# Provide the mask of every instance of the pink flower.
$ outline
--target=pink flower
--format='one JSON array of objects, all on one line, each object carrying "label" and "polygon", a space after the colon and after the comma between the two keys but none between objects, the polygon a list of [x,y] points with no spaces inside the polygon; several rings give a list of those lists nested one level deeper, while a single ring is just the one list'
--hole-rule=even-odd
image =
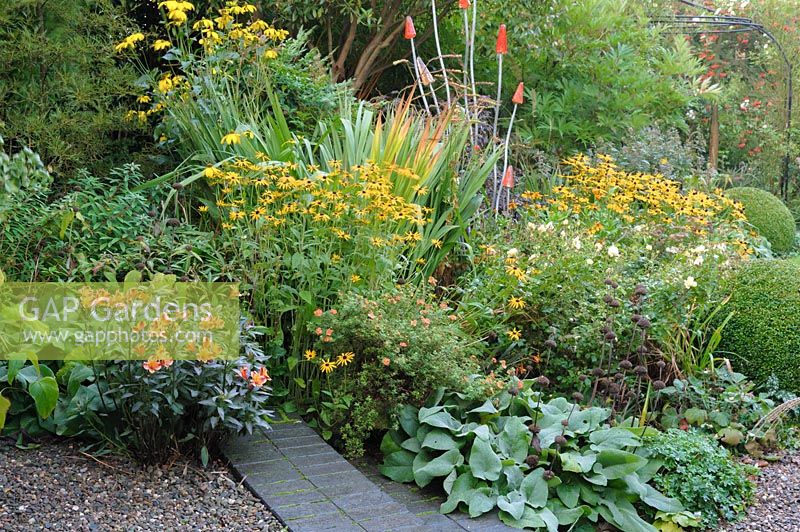
[{"label": "pink flower", "polygon": [[322,309],[319,309],[319,308],[314,311],[314,316],[319,317],[320,317],[324,314],[323,313]]}]

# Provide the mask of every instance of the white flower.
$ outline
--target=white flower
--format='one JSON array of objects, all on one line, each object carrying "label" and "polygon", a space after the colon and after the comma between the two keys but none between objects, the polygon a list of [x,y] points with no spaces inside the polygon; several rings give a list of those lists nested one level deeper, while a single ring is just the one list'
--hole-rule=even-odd
[{"label": "white flower", "polygon": [[692,252],[698,254],[703,253],[708,249],[703,245],[701,244],[693,249]]},{"label": "white flower", "polygon": [[600,251],[603,249],[603,244],[599,242],[596,242],[594,248],[595,246],[595,251],[599,252]]},{"label": "white flower", "polygon": [[586,264],[590,266],[591,266],[595,263],[594,262],[591,258],[587,258],[586,260]]},{"label": "white flower", "polygon": [[678,254],[680,251],[680,249],[676,247],[672,246],[671,247],[667,247],[666,250],[669,253],[674,254]]},{"label": "white flower", "polygon": [[582,244],[579,236],[576,236],[573,240],[572,242],[573,246],[576,250],[580,250],[582,246]]},{"label": "white flower", "polygon": [[652,245],[648,244],[645,247],[645,249],[648,251],[652,251],[653,248]]},{"label": "white flower", "polygon": [[701,266],[702,265],[704,261],[704,257],[701,255],[697,257],[696,257],[693,262],[693,265],[697,266]]},{"label": "white flower", "polygon": [[620,252],[616,245],[612,244],[612,245],[608,247],[607,252],[608,256],[612,258],[616,258],[620,256]]},{"label": "white flower", "polygon": [[542,224],[537,227],[537,230],[541,233],[547,232],[553,230],[554,226],[553,222],[549,222],[546,224]]},{"label": "white flower", "polygon": [[697,282],[693,276],[688,276],[684,281],[684,287],[688,290],[693,288],[697,286]]},{"label": "white flower", "polygon": [[514,258],[518,256],[519,254],[519,250],[516,248],[510,248],[507,252],[507,257],[512,258]]}]

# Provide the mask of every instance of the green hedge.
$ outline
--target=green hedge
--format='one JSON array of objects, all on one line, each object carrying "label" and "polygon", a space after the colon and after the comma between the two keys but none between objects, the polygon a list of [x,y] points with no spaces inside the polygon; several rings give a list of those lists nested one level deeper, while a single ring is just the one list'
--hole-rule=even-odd
[{"label": "green hedge", "polygon": [[795,240],[795,222],[791,213],[781,200],[767,191],[751,187],[739,187],[726,190],[726,196],[742,204],[748,221],[770,242],[773,251],[780,253],[789,251],[793,247]]},{"label": "green hedge", "polygon": [[723,331],[719,351],[729,353],[737,369],[761,384],[774,374],[778,378],[780,386],[795,393],[800,393],[800,265],[786,260],[756,260],[744,265],[730,282],[732,296],[721,315],[735,313]]}]

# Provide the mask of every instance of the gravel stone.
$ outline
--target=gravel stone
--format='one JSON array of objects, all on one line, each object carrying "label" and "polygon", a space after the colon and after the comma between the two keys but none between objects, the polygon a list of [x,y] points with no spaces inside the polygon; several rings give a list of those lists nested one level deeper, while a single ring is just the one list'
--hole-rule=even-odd
[{"label": "gravel stone", "polygon": [[204,470],[182,459],[166,466],[139,466],[121,457],[103,456],[95,460],[79,451],[79,446],[69,441],[46,442],[36,449],[21,450],[0,439],[0,531],[65,530],[96,531],[116,530],[133,531],[188,531],[239,530],[276,532],[286,530],[256,497],[234,479],[233,475],[222,463],[216,462]]},{"label": "gravel stone", "polygon": [[747,516],[744,520],[723,526],[718,532],[800,532],[800,458],[800,452],[795,452],[785,456],[778,462],[766,465],[762,468],[757,480],[757,491],[753,505],[749,508]]}]

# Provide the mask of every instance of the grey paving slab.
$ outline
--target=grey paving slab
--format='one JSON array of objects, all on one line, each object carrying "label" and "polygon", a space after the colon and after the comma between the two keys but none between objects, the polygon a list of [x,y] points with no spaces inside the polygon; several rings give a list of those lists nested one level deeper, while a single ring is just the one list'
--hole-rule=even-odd
[{"label": "grey paving slab", "polygon": [[354,464],[345,460],[308,426],[300,421],[273,424],[273,430],[235,439],[228,443],[225,453],[232,467],[245,483],[292,532],[338,531],[345,532],[387,532],[391,531],[458,532],[477,530],[484,532],[504,532],[516,530],[503,524],[494,513],[472,520],[465,514],[440,515],[439,506],[445,499],[439,489],[434,487],[419,488],[412,484],[400,484],[383,477],[374,462],[360,460]]},{"label": "grey paving slab", "polygon": [[425,522],[410,512],[336,452],[308,426],[302,423],[284,423],[274,425],[274,431],[232,440],[226,449],[226,454],[233,468],[246,484],[291,531],[298,532],[327,530],[347,532],[382,531],[411,527],[416,530],[425,530]]}]

